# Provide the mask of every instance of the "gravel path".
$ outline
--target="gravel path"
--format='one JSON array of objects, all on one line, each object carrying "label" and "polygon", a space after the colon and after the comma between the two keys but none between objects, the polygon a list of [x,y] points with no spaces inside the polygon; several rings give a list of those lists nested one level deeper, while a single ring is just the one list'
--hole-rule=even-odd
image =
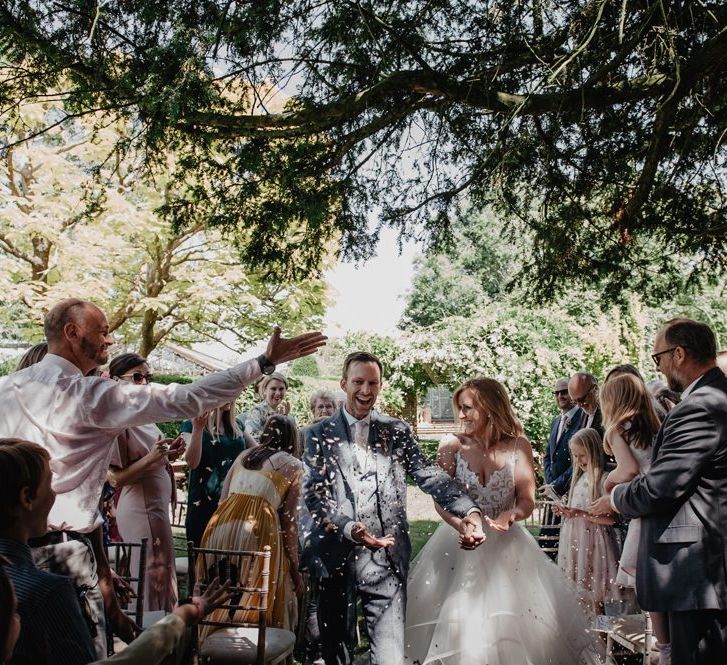
[{"label": "gravel path", "polygon": [[417,486],[407,485],[407,515],[409,522],[420,520],[429,520],[440,521],[441,519],[435,510],[433,501],[431,497],[423,492]]}]

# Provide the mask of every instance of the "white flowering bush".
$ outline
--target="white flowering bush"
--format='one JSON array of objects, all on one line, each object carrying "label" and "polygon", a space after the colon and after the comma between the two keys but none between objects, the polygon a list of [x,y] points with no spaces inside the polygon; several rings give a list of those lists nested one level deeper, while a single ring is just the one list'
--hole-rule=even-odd
[{"label": "white flowering bush", "polygon": [[625,352],[620,341],[619,321],[602,315],[589,325],[578,325],[569,315],[550,309],[536,309],[495,304],[474,318],[452,317],[428,327],[404,333],[397,343],[398,351],[393,360],[393,371],[390,381],[404,393],[414,392],[421,401],[430,385],[443,385],[453,389],[466,379],[481,375],[497,379],[507,388],[516,412],[536,450],[540,450],[547,437],[549,425],[556,412],[552,392],[554,381],[580,370],[591,371],[600,377],[606,368],[623,360]]}]

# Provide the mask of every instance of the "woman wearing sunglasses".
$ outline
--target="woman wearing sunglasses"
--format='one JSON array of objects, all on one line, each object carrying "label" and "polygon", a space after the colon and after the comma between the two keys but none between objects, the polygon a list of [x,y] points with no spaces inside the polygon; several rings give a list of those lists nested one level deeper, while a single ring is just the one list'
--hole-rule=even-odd
[{"label": "woman wearing sunglasses", "polygon": [[[127,428],[117,439],[118,450],[114,453],[107,478],[114,488],[121,489],[116,510],[116,522],[122,541],[138,542],[144,537],[148,538],[144,606],[146,611],[164,610],[170,613],[177,602],[177,590],[173,540],[169,514],[170,501],[174,501],[176,489],[170,463],[184,452],[184,444],[181,438],[166,440],[157,426],[152,424]],[[136,354],[127,353],[116,357],[109,363],[109,373],[112,380],[129,382],[146,386],[152,378],[146,359]]]}]

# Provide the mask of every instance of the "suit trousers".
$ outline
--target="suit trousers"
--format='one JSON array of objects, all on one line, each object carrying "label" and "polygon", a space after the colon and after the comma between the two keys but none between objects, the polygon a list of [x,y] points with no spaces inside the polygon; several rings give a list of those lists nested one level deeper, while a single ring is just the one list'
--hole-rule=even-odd
[{"label": "suit trousers", "polygon": [[404,661],[404,635],[406,604],[406,582],[392,569],[382,575],[380,568],[371,579],[366,579],[366,561],[371,559],[372,553],[356,547],[356,555],[347,566],[320,581],[318,619],[320,629],[322,654],[326,665],[350,665],[353,661],[356,638],[357,595],[361,600],[369,643],[371,665],[402,665]]},{"label": "suit trousers", "polygon": [[672,659],[672,665],[714,665],[727,663],[727,610],[693,610],[695,611],[669,612],[669,623]]}]

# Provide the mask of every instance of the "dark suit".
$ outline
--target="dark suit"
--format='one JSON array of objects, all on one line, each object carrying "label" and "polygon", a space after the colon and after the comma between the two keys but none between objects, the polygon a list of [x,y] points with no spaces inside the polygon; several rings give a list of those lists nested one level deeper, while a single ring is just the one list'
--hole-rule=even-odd
[{"label": "dark suit", "polygon": [[[411,550],[406,513],[406,474],[439,504],[455,515],[464,516],[476,505],[457,486],[447,473],[430,462],[421,452],[407,423],[371,411],[368,446],[374,457],[374,467],[364,475],[374,474],[374,507],[371,513],[361,514],[353,487],[358,480],[353,462],[355,442],[342,409],[331,417],[311,426],[306,433],[304,459],[309,472],[305,485],[305,501],[318,526],[311,534],[307,543],[326,568],[327,576],[320,581],[319,621],[321,628],[323,655],[327,665],[346,665],[353,662],[357,592],[361,598],[366,619],[373,665],[399,665],[404,656],[404,623],[406,603],[406,584]],[[374,551],[355,545],[343,535],[346,525],[359,520],[375,535],[393,534],[396,543],[390,548]],[[324,524],[336,525],[335,532],[325,532]]]},{"label": "dark suit", "polygon": [[[552,485],[555,491],[561,496],[567,493],[569,488],[572,474],[572,468],[569,445],[572,435],[580,428],[582,409],[577,409],[565,424],[565,428],[558,436],[562,419],[567,417],[571,410],[554,418],[551,424],[550,433],[544,456],[544,475],[545,483]],[[552,511],[549,504],[543,513],[542,520],[543,526],[539,533],[538,543],[541,548],[557,548],[559,543],[560,527],[561,518]],[[551,559],[556,560],[558,551],[546,552]]]},{"label": "dark suit", "polygon": [[563,414],[554,418],[551,424],[550,433],[544,456],[544,476],[546,484],[551,484],[557,493],[562,496],[569,490],[572,473],[572,468],[569,445],[571,437],[580,429],[581,417],[584,412],[579,408],[570,419],[562,433],[558,436],[561,421],[568,414]]},{"label": "dark suit", "polygon": [[668,414],[657,436],[648,473],[614,490],[613,503],[626,518],[642,517],[642,523],[636,579],[637,596],[642,607],[648,610],[668,612],[672,644],[672,662],[676,665],[714,664],[727,662],[727,379],[719,369],[713,368],[701,377],[689,395]]}]

